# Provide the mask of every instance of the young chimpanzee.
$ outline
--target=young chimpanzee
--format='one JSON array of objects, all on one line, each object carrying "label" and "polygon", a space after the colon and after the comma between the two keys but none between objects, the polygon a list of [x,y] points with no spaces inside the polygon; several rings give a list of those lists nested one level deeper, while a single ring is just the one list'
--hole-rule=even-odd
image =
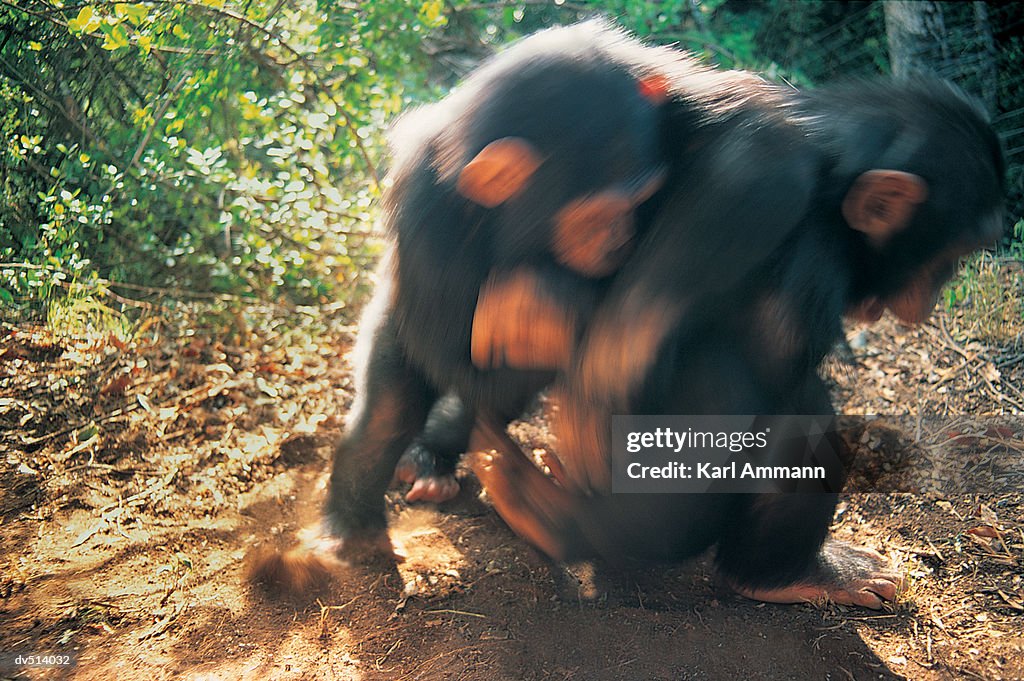
[{"label": "young chimpanzee", "polygon": [[[394,247],[380,269],[381,283],[363,320],[357,348],[357,400],[350,413],[347,431],[335,454],[326,511],[330,530],[345,541],[345,548],[387,545],[383,495],[402,453],[422,431],[432,405],[443,419],[459,421],[459,406],[437,397],[450,391],[472,410],[479,405],[509,420],[519,415],[531,398],[555,376],[551,371],[477,368],[472,361],[475,354],[485,366],[493,361],[488,347],[471,348],[474,311],[482,289],[538,307],[550,305],[582,315],[596,301],[604,277],[616,268],[632,242],[634,209],[657,189],[665,172],[661,152],[664,88],[649,49],[600,23],[589,23],[535,34],[503,52],[475,72],[450,97],[405,116],[395,129],[392,185],[385,199],[385,214]],[[446,428],[428,428],[397,474],[413,483],[408,499],[441,500],[455,493],[454,460],[464,447],[472,414],[461,418],[465,431],[452,437]],[[500,320],[479,314],[475,324],[491,326],[480,338],[501,337]],[[551,364],[542,354],[515,360]]]},{"label": "young chimpanzee", "polygon": [[[561,419],[555,424],[565,465],[563,487],[539,473],[493,419],[483,421],[476,440],[498,451],[477,458],[475,468],[499,512],[516,531],[557,560],[630,557],[665,560],[695,555],[715,544],[718,570],[736,591],[761,601],[792,602],[826,597],[838,602],[875,607],[894,595],[899,581],[876,552],[825,539],[837,499],[835,494],[608,494],[610,448],[608,431],[612,414],[832,414],[827,388],[817,374],[817,366],[841,335],[841,317],[850,309],[875,319],[886,307],[910,324],[925,320],[960,257],[998,238],[1002,229],[1004,167],[998,139],[977,109],[947,83],[884,81],[821,89],[793,99],[791,114],[829,162],[813,191],[816,199],[782,245],[730,289],[695,300],[678,284],[675,258],[680,244],[693,244],[692,201],[702,193],[711,201],[724,190],[692,174],[692,185],[676,185],[595,316],[583,349],[582,373],[568,375],[562,386]],[[623,327],[658,317],[667,306],[671,323],[657,325],[642,357],[623,335]],[[678,300],[688,301],[684,317],[678,315]]]},{"label": "young chimpanzee", "polygon": [[[384,207],[396,248],[381,269],[383,282],[361,328],[357,401],[350,414],[347,433],[335,453],[327,505],[328,526],[349,548],[386,546],[383,494],[401,454],[421,431],[439,394],[451,390],[468,406],[510,421],[555,374],[548,369],[570,353],[580,329],[633,239],[635,210],[663,182],[684,182],[691,153],[714,159],[707,171],[737,183],[724,202],[741,225],[761,224],[740,237],[719,226],[731,223],[713,211],[704,221],[712,230],[698,241],[733,261],[736,273],[746,271],[746,259],[772,251],[808,204],[816,167],[799,150],[804,138],[773,111],[783,101],[775,90],[748,74],[711,71],[672,49],[649,47],[594,22],[536,33],[485,65],[448,99],[409,115],[397,128],[391,188]],[[413,462],[397,467],[399,476],[414,482],[407,499],[444,499],[455,489],[453,468],[461,437],[448,437],[446,458],[430,447],[414,448]],[[514,309],[540,309],[539,322],[571,315],[567,324],[541,324],[539,350],[519,356],[504,317],[520,320],[507,306],[488,306],[491,298],[509,301]],[[712,292],[729,284],[732,272],[711,277],[704,255],[682,253],[679,262],[695,298],[706,280]],[[426,437],[451,433],[427,423]],[[743,161],[748,156],[765,160],[756,169]],[[442,416],[459,413],[441,401]],[[536,361],[537,370],[516,369]],[[560,337],[546,329],[568,329]],[[765,204],[771,219],[760,219]]]}]

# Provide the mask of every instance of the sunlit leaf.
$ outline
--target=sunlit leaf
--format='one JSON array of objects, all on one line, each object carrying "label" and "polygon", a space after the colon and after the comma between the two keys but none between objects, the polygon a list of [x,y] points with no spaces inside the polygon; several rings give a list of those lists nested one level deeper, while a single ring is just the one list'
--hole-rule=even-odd
[{"label": "sunlit leaf", "polygon": [[139,4],[117,3],[115,6],[115,12],[120,17],[124,17],[136,25],[140,24],[147,18],[148,10],[144,5]]},{"label": "sunlit leaf", "polygon": [[435,27],[442,26],[448,21],[443,12],[444,8],[444,3],[440,0],[431,0],[422,4],[420,8],[420,16],[428,26]]},{"label": "sunlit leaf", "polygon": [[96,25],[92,29],[88,28],[94,19],[94,12],[92,6],[86,6],[81,8],[77,16],[68,22],[68,28],[74,32],[79,32],[91,30],[98,26],[98,20],[96,20]]},{"label": "sunlit leaf", "polygon": [[127,34],[124,28],[119,25],[110,26],[105,24],[102,28],[105,35],[105,40],[101,47],[108,50],[115,50],[129,46],[129,42]]}]

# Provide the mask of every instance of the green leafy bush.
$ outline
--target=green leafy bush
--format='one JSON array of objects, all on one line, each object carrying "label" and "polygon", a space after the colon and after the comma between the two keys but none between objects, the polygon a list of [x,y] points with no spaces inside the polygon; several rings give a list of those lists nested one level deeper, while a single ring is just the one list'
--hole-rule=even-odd
[{"label": "green leafy bush", "polygon": [[0,136],[3,154],[0,229],[0,298],[8,305],[39,307],[74,283],[127,282],[170,288],[187,297],[188,291],[212,291],[307,302],[351,294],[376,252],[372,240],[384,128],[417,88],[416,74],[425,70],[421,36],[444,22],[440,2],[279,2],[227,3],[222,0],[126,3],[100,2],[64,10],[60,3],[34,0],[18,6],[0,5],[0,23],[14,28],[0,48]]}]

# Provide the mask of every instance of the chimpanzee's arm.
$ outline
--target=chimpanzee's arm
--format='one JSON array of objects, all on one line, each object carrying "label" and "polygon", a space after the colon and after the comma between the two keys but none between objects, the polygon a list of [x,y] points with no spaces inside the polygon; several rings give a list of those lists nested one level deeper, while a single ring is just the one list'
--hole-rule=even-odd
[{"label": "chimpanzee's arm", "polygon": [[669,181],[667,195],[637,249],[616,278],[589,327],[578,356],[578,387],[586,394],[610,398],[615,403],[624,405],[639,382],[646,376],[667,333],[684,323],[695,301],[738,289],[747,277],[782,245],[809,211],[823,167],[819,152],[791,129],[776,125],[722,125],[704,131],[711,139],[687,159]]}]

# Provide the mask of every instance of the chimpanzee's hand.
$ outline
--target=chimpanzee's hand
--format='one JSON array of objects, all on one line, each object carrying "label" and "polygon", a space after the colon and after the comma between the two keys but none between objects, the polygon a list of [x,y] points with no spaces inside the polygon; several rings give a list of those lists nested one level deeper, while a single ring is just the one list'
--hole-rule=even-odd
[{"label": "chimpanzee's hand", "polygon": [[558,369],[567,367],[571,357],[576,336],[575,320],[567,310],[561,308],[542,288],[541,281],[535,272],[524,268],[509,273],[493,274],[481,289],[473,321],[471,351],[473,364],[480,369],[491,369],[502,367],[521,369]]}]

